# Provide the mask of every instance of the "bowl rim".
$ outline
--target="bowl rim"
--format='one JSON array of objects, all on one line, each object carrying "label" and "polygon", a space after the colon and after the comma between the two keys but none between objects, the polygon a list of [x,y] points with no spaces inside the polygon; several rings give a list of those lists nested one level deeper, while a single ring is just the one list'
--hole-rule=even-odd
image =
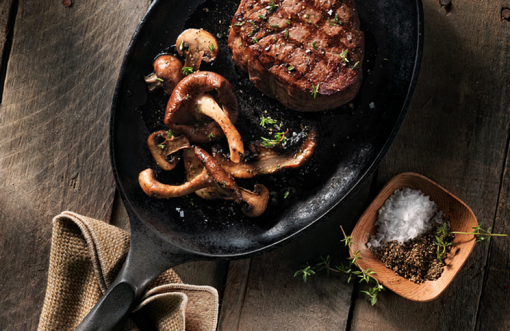
[{"label": "bowl rim", "polygon": [[[420,183],[425,183],[435,188],[441,193],[465,209],[466,219],[470,227],[478,225],[476,217],[471,209],[461,200],[453,194],[435,182],[420,174],[412,172],[406,172],[395,176],[386,183],[369,205],[359,219],[351,233],[353,244],[349,252],[352,258],[355,252],[360,251],[360,257],[357,261],[358,266],[364,270],[371,269],[375,272],[372,276],[384,286],[401,296],[412,301],[423,302],[434,300],[446,289],[459,272],[474,248],[475,244],[474,235],[455,235],[455,243],[452,247],[452,252],[445,261],[446,267],[439,279],[432,281],[427,281],[417,284],[401,276],[396,275],[394,271],[387,268],[373,252],[366,245],[371,233],[375,232],[374,225],[377,218],[377,212],[382,205],[395,190],[410,186],[401,185],[391,190],[388,195],[388,190],[404,178],[411,179]],[[452,264],[462,247],[462,252],[459,258]],[[433,201],[437,202],[432,195],[424,192]],[[370,226],[370,232],[366,232],[366,225]],[[364,235],[368,240],[362,240]]]}]

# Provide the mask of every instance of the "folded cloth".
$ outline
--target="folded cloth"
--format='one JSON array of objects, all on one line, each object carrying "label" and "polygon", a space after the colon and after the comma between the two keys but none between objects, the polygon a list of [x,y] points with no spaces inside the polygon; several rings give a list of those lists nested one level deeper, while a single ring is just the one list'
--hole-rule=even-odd
[{"label": "folded cloth", "polygon": [[[70,212],[64,212],[54,218],[47,289],[39,324],[38,330],[74,330],[105,292],[119,271],[127,255],[130,237],[128,233],[112,225]],[[219,300],[217,290],[209,286],[197,286],[184,284],[175,272],[170,269],[165,272],[151,284],[124,326],[124,330],[165,330],[172,331],[190,330],[211,331],[216,330]]]}]

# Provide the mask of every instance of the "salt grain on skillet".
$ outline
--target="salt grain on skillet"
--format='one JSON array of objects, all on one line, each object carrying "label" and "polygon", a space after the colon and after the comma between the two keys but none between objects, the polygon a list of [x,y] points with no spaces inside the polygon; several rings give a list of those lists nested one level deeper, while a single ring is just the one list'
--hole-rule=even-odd
[{"label": "salt grain on skillet", "polygon": [[414,190],[406,187],[402,190],[396,190],[385,202],[379,210],[378,220],[374,223],[378,228],[376,235],[371,237],[367,245],[369,248],[376,249],[383,246],[385,242],[389,242],[395,240],[402,244],[423,234],[432,228],[434,223],[441,224],[443,215],[438,209],[436,204],[432,201],[419,190]]}]

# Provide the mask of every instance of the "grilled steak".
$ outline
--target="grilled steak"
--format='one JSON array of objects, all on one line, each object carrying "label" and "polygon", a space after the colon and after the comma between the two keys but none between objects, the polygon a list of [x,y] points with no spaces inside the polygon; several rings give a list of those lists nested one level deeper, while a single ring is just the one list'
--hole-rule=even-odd
[{"label": "grilled steak", "polygon": [[351,100],[358,92],[362,79],[362,64],[364,48],[364,40],[355,6],[354,0],[242,0],[233,20],[229,38],[229,46],[233,53],[233,58],[240,68],[248,73],[250,79],[264,94],[277,99],[288,108],[300,111],[315,111],[337,107]]}]

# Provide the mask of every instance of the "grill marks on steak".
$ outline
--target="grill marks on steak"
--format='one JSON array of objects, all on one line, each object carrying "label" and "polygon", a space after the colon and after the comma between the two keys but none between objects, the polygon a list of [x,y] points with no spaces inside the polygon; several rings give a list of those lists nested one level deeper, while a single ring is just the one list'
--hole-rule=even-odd
[{"label": "grill marks on steak", "polygon": [[[273,1],[255,0],[243,0],[240,5],[233,19],[229,40],[234,59],[241,69],[248,72],[251,80],[266,95],[276,98],[289,108],[305,111],[319,110],[336,107],[351,100],[357,94],[362,78],[361,63],[363,59],[364,45],[363,35],[359,28],[359,21],[353,0],[336,1],[332,0],[277,0]],[[312,95],[316,88],[317,98]]]}]

